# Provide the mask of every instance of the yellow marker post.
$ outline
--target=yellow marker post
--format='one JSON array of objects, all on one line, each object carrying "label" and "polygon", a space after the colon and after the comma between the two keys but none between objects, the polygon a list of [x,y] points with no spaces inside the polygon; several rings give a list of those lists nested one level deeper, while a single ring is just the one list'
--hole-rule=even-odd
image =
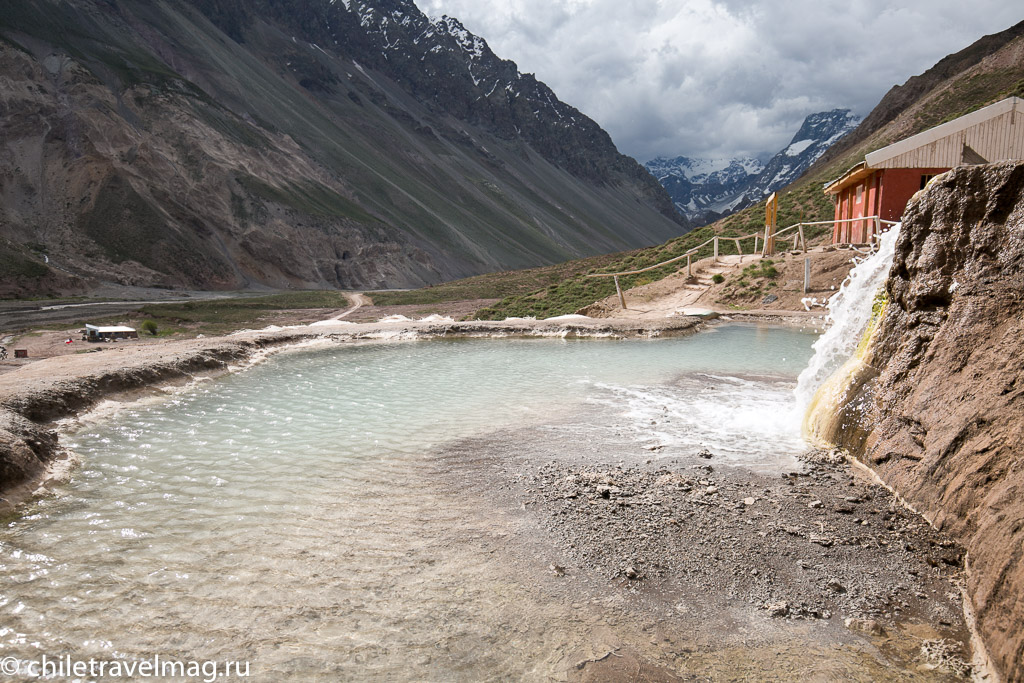
[{"label": "yellow marker post", "polygon": [[774,253],[774,234],[777,228],[778,198],[777,193],[773,192],[768,198],[766,204],[765,233],[764,240],[763,255],[767,256]]}]

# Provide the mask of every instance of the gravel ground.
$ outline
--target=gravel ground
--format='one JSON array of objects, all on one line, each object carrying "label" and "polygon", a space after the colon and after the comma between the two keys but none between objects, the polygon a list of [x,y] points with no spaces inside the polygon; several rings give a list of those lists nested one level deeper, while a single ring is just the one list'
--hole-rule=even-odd
[{"label": "gravel ground", "polygon": [[[963,553],[868,477],[828,454],[807,454],[801,467],[764,474],[728,465],[713,453],[682,446],[644,449],[653,439],[622,428],[610,408],[590,405],[571,415],[552,416],[548,422],[461,441],[432,454],[438,491],[472,501],[485,526],[501,526],[510,536],[502,551],[505,563],[576,610],[596,610],[612,634],[571,670],[570,680],[680,680],[784,679],[816,672],[812,680],[954,680],[965,672],[969,653],[959,590]],[[196,372],[194,366],[220,366],[266,345],[305,338],[292,330],[216,340],[194,340],[44,360],[0,376],[0,398],[56,418],[109,394]],[[532,331],[542,323],[461,325],[408,325],[350,326],[324,333],[356,339],[363,335],[508,333]],[[649,333],[630,323],[611,328],[625,336]]]},{"label": "gravel ground", "polygon": [[962,626],[959,594],[950,586],[962,564],[962,552],[905,509],[881,486],[858,482],[845,464],[811,462],[804,471],[773,479],[748,475],[738,470],[716,472],[710,465],[693,470],[669,466],[645,468],[602,465],[583,467],[547,462],[520,480],[523,493],[540,514],[548,517],[547,527],[561,540],[571,565],[596,568],[611,581],[654,581],[664,588],[684,590],[694,584],[727,600],[739,600],[774,617],[825,619],[838,615],[890,621],[908,616],[926,619],[947,628]]},{"label": "gravel ground", "polygon": [[[613,418],[593,415],[560,423],[502,432],[453,444],[437,455],[440,469],[458,495],[478,495],[483,509],[505,516],[518,510],[519,540],[506,548],[513,562],[561,581],[569,601],[587,600],[619,609],[655,639],[623,640],[614,655],[580,666],[581,680],[630,679],[638,669],[646,672],[639,680],[711,680],[778,677],[822,665],[824,680],[957,680],[969,673],[970,649],[961,596],[963,553],[865,473],[831,452],[807,452],[799,469],[768,475],[716,464],[715,454],[652,453],[612,428],[595,429]],[[851,664],[851,651],[867,655]]]}]

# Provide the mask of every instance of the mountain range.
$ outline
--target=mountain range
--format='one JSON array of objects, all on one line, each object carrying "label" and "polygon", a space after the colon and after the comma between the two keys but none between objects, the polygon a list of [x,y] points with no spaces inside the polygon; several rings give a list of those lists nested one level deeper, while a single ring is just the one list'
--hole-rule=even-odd
[{"label": "mountain range", "polygon": [[0,294],[21,296],[87,287],[98,281],[175,288],[371,288],[415,286],[482,272],[559,262],[572,257],[654,244],[686,231],[688,225],[662,187],[634,160],[619,153],[605,131],[512,62],[500,58],[454,18],[429,19],[409,0],[184,0],[170,4],[137,0],[18,0],[0,12],[0,111],[4,154],[0,156]]},{"label": "mountain range", "polygon": [[646,163],[645,167],[665,186],[678,210],[697,225],[704,225],[759,201],[798,178],[837,141],[856,127],[861,121],[846,108],[808,115],[788,146],[768,159],[746,158],[708,160],[681,156],[669,159],[659,157]]}]

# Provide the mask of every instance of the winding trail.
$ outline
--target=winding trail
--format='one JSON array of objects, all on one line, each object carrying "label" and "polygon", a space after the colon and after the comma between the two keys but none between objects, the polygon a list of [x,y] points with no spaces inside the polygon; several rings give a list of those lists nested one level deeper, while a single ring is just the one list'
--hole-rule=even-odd
[{"label": "winding trail", "polygon": [[692,263],[693,278],[687,277],[685,263],[676,273],[655,282],[625,290],[624,294],[627,301],[627,309],[621,309],[617,295],[612,295],[595,303],[588,314],[627,319],[659,319],[692,313],[691,308],[701,303],[705,295],[714,285],[713,276],[718,275],[728,276],[748,265],[760,261],[760,255],[748,255],[743,256],[731,255],[719,257],[717,261],[711,257]]},{"label": "winding trail", "polygon": [[371,301],[362,292],[354,292],[345,294],[350,300],[352,307],[333,317],[329,320],[340,320],[346,317],[360,308],[364,305],[370,305]]}]

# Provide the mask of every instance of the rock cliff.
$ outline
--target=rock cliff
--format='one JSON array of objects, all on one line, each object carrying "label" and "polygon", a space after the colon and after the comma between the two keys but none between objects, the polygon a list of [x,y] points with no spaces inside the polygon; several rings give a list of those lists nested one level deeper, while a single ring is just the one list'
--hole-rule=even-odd
[{"label": "rock cliff", "polygon": [[886,289],[888,301],[865,358],[870,370],[857,376],[828,438],[848,448],[936,526],[953,535],[969,552],[968,594],[993,665],[1007,680],[1024,681],[1024,451],[1024,351],[1024,162],[958,168],[940,177],[908,206]]},{"label": "rock cliff", "polygon": [[371,288],[415,286],[482,272],[539,265],[662,242],[688,227],[661,186],[636,161],[620,154],[605,131],[511,61],[501,59],[453,18],[429,19],[410,0],[371,0],[344,3],[325,0],[200,0],[158,4],[139,0],[22,0],[0,14],[0,294],[26,295],[73,289],[93,280],[172,288]]}]

